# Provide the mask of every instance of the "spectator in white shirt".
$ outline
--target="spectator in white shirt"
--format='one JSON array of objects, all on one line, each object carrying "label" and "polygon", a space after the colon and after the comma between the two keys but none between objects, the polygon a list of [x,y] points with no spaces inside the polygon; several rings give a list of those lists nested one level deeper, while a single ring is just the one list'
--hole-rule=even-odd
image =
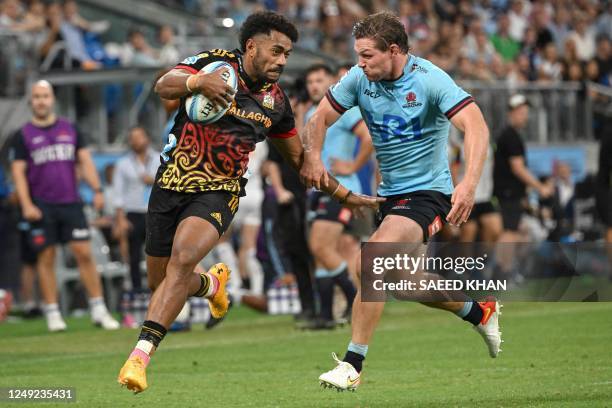
[{"label": "spectator in white shirt", "polygon": [[179,52],[176,46],[174,36],[174,31],[172,27],[168,25],[165,25],[160,28],[158,36],[160,44],[163,45],[159,51],[159,55],[158,60],[161,65],[166,66],[172,66],[176,64],[176,61],[180,60]]},{"label": "spectator in white shirt", "polygon": [[113,178],[113,190],[115,198],[114,202],[116,214],[116,237],[127,233],[128,237],[130,273],[133,290],[137,291],[142,289],[140,265],[146,235],[145,216],[147,211],[148,201],[157,169],[160,163],[159,158],[159,153],[150,148],[150,142],[146,130],[140,127],[135,127],[130,130],[128,138],[130,151],[117,162]]},{"label": "spectator in white shirt", "polygon": [[595,32],[592,27],[589,27],[587,19],[585,15],[580,15],[576,20],[574,30],[568,34],[568,38],[573,40],[576,46],[577,56],[580,61],[585,62],[593,58],[595,54],[596,45],[595,42]]}]

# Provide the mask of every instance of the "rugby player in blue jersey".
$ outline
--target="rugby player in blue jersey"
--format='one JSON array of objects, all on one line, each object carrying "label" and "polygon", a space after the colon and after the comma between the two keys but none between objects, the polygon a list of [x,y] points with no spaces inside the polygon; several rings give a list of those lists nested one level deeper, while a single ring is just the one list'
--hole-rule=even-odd
[{"label": "rugby player in blue jersey", "polygon": [[[358,62],[338,83],[331,87],[306,125],[302,136],[305,149],[305,157],[300,176],[306,185],[320,188],[327,185],[328,179],[321,157],[321,150],[327,129],[346,111],[355,106],[359,107],[371,135],[382,178],[377,195],[387,198],[379,207],[379,226],[368,242],[387,242],[418,243],[425,242],[442,228],[445,221],[457,226],[467,221],[474,202],[474,193],[479,180],[488,149],[489,132],[481,112],[471,96],[462,89],[442,70],[430,62],[409,53],[408,39],[403,25],[393,13],[382,12],[365,17],[356,24],[353,31]],[[372,336],[384,308],[384,302],[362,302],[360,287],[353,306],[351,341],[343,361],[336,358],[337,366],[319,377],[321,384],[341,390],[355,390],[359,384],[361,368]],[[479,303],[468,298],[465,302],[435,302],[427,305],[452,312],[472,324],[485,340],[491,357],[496,357],[500,349],[501,339],[498,322],[499,304],[495,301]],[[451,123],[465,134],[466,173],[464,179],[453,188],[447,156],[447,140]]]}]

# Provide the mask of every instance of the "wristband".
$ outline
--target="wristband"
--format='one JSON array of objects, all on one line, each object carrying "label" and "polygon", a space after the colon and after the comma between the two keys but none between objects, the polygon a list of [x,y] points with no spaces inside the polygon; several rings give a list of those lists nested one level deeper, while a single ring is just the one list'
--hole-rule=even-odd
[{"label": "wristband", "polygon": [[190,87],[189,84],[189,80],[195,75],[189,75],[187,78],[185,85],[187,90],[189,93],[193,93],[193,91]]},{"label": "wristband", "polygon": [[335,194],[336,194],[340,187],[340,183],[339,182],[336,188],[331,194],[330,196],[333,198],[335,198]]},{"label": "wristband", "polygon": [[347,194],[346,194],[344,198],[342,198],[339,202],[340,204],[344,204],[352,193],[352,192],[350,189]]}]

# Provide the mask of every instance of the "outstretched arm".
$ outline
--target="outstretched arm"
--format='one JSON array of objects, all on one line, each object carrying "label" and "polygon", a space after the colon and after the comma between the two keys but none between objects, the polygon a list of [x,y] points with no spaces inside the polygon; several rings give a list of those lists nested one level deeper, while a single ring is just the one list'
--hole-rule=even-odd
[{"label": "outstretched arm", "polygon": [[[345,206],[358,211],[363,207],[377,208],[379,202],[385,201],[383,198],[377,198],[354,193],[342,185],[323,168],[323,171],[328,181],[327,184],[320,184],[320,190],[324,192]],[[296,170],[303,168],[304,154],[304,150],[301,141],[297,136],[286,138],[270,138],[271,141],[288,163]]]}]

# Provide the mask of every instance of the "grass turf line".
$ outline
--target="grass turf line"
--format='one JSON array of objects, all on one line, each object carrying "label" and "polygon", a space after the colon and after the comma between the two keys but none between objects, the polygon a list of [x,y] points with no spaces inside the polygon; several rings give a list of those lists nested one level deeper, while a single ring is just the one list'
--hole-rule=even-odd
[{"label": "grass turf line", "polygon": [[[68,319],[69,332],[48,335],[43,320],[0,324],[0,387],[75,387],[77,402],[69,406],[98,407],[184,407],[210,405],[220,406],[287,407],[345,406],[350,407],[461,407],[465,406],[542,407],[546,406],[588,407],[611,406],[612,394],[612,303],[507,303],[501,321],[505,343],[498,359],[489,359],[483,340],[468,325],[453,315],[414,304],[392,303],[387,306],[365,363],[362,384],[356,393],[339,393],[319,388],[317,376],[332,367],[331,350],[343,355],[350,336],[348,328],[327,332],[302,332],[292,329],[292,318],[263,316],[242,308],[234,308],[224,323],[211,332],[197,327],[190,333],[169,333],[148,369],[149,390],[135,396],[116,384],[116,374],[136,341],[137,330],[104,331],[94,328],[87,319]],[[2,401],[3,406],[42,406],[38,403],[11,404]],[[64,407],[65,403],[44,403],[45,407]]]}]

